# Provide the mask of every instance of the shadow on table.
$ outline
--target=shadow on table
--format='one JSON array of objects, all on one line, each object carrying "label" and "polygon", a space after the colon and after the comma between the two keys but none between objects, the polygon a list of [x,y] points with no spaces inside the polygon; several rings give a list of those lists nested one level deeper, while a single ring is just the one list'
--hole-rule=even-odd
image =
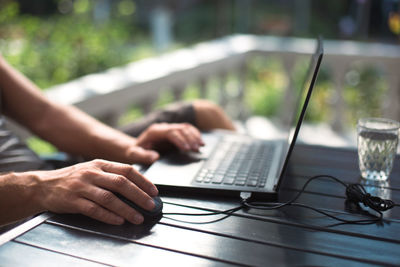
[{"label": "shadow on table", "polygon": [[104,223],[79,214],[61,214],[55,216],[48,220],[49,223],[54,223],[70,229],[78,229],[80,230],[98,233],[103,235],[107,235],[116,236],[132,240],[138,240],[143,238],[152,234],[152,229],[157,222],[159,222],[162,217],[161,214],[159,217],[152,220],[145,221],[142,225],[136,225],[126,222],[122,225],[117,226]]}]

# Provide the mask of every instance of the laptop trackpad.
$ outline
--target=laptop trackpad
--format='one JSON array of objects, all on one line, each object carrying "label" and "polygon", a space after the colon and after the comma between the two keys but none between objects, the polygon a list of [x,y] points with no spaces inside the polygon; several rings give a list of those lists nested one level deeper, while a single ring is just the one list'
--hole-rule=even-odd
[{"label": "laptop trackpad", "polygon": [[201,148],[201,153],[189,152],[190,153],[180,152],[173,152],[166,155],[156,162],[145,172],[144,176],[157,185],[190,186],[194,177],[210,154],[215,145],[218,141],[217,137],[213,135],[203,134],[203,140],[206,145]]}]

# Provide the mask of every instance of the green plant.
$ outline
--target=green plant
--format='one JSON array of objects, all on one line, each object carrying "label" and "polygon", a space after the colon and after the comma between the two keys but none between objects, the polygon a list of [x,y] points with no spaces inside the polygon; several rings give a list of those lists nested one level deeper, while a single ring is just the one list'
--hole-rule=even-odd
[{"label": "green plant", "polygon": [[[44,88],[57,84],[63,83],[86,74],[102,71],[111,67],[121,65],[153,54],[148,37],[128,19],[121,18],[122,15],[114,17],[102,22],[94,22],[91,13],[90,1],[76,1],[77,5],[75,13],[64,15],[56,14],[44,17],[40,17],[18,13],[18,4],[12,1],[6,3],[0,10],[0,50],[6,59],[14,66],[35,82],[39,87]],[[126,10],[122,9],[124,15]],[[123,1],[127,6],[127,1]]]}]

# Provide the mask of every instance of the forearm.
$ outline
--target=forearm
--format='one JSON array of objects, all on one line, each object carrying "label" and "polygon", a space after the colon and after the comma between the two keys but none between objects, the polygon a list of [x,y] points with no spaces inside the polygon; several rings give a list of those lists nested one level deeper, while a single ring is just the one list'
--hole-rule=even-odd
[{"label": "forearm", "polygon": [[127,158],[124,154],[126,147],[134,145],[137,140],[100,122],[74,107],[70,106],[54,105],[45,115],[42,124],[34,127],[36,134],[55,145],[60,150],[73,154],[82,156],[88,159],[99,158],[128,163]]},{"label": "forearm", "polygon": [[86,114],[71,106],[65,106],[49,101],[41,92],[39,88],[23,75],[12,67],[0,56],[0,86],[2,90],[2,102],[3,112],[10,117],[29,129],[35,134],[48,141],[63,151],[89,158],[100,158],[128,163],[128,159],[124,153],[126,147],[134,145],[135,139],[111,128],[94,119]]},{"label": "forearm", "polygon": [[49,103],[38,87],[34,84],[22,74],[16,70],[11,66],[0,56],[0,77],[1,99],[1,103],[2,113],[3,113],[28,128],[37,123],[49,107]]},{"label": "forearm", "polygon": [[37,187],[38,181],[37,177],[33,173],[28,172],[24,173],[11,173],[0,175],[0,225],[8,224],[44,211],[40,206],[38,202],[38,195],[35,189]]}]

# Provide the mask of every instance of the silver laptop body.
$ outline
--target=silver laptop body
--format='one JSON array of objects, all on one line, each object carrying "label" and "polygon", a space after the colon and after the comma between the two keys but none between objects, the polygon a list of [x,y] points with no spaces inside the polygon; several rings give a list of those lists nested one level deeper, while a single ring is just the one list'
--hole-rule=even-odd
[{"label": "silver laptop body", "polygon": [[144,175],[159,187],[160,192],[171,192],[228,195],[239,195],[243,192],[249,192],[255,199],[272,200],[277,198],[278,189],[285,171],[306,111],[318,73],[323,54],[322,39],[318,38],[316,51],[313,55],[304,82],[304,86],[299,90],[294,102],[287,107],[293,116],[288,120],[285,125],[281,125],[282,135],[279,139],[269,140],[255,138],[227,131],[215,131],[201,134],[206,145],[201,148],[201,153],[186,153],[174,151],[164,155],[146,170]]}]

